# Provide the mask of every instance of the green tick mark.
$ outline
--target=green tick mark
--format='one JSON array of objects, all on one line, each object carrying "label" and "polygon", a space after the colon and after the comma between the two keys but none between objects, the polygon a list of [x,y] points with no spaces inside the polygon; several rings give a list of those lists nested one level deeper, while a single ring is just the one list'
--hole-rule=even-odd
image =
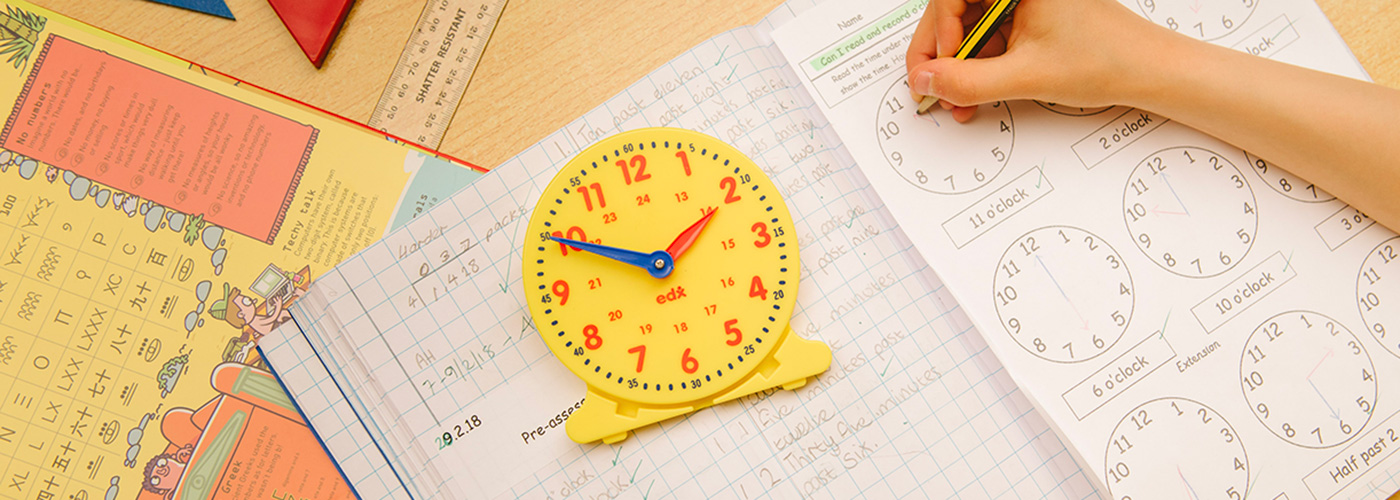
[{"label": "green tick mark", "polygon": [[498,284],[498,287],[501,289],[502,293],[506,293],[507,291],[507,289],[505,285],[503,284]]},{"label": "green tick mark", "polygon": [[737,71],[737,67],[732,66],[731,73],[725,78],[726,80],[727,81],[732,78]]},{"label": "green tick mark", "polygon": [[1270,41],[1276,40],[1284,33],[1293,27],[1293,25],[1290,21],[1290,23],[1272,37],[1270,37]]},{"label": "green tick mark", "polygon": [[639,462],[637,466],[632,472],[629,481],[635,480],[635,476],[638,470],[640,469],[641,463]]},{"label": "green tick mark", "polygon": [[889,363],[887,363],[886,367],[881,371],[879,375],[883,377],[893,363],[893,358],[892,358]]},{"label": "green tick mark", "polygon": [[652,487],[654,484],[655,480],[653,480],[650,484],[649,482],[648,488],[646,492],[643,496],[643,500],[646,500],[648,497]]},{"label": "green tick mark", "polygon": [[615,456],[613,460],[612,461],[612,465],[617,465],[618,459],[620,455],[621,445],[616,448]]},{"label": "green tick mark", "polygon": [[1289,270],[1291,263],[1291,259],[1294,253],[1291,251],[1289,255],[1285,260],[1285,265],[1283,269],[1283,272],[1287,272]]},{"label": "green tick mark", "polygon": [[717,66],[724,60],[724,55],[727,50],[730,46],[727,46],[721,51],[719,61],[718,59],[714,65]]},{"label": "green tick mark", "polygon": [[1044,179],[1043,170],[1044,165],[1045,161],[1045,158],[1043,158],[1038,171],[1038,178],[1035,188],[1040,188]]},{"label": "green tick mark", "polygon": [[1171,311],[1170,309],[1167,314],[1163,324],[1159,332],[1159,338],[1164,339],[1164,334],[1170,317]]}]

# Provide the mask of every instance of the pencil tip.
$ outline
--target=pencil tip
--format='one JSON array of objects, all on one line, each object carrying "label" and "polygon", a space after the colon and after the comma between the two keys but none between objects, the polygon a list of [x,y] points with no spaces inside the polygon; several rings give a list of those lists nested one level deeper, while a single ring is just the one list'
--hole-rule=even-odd
[{"label": "pencil tip", "polygon": [[920,102],[916,112],[917,115],[922,115],[928,113],[939,101],[938,97],[930,96],[925,96]]}]

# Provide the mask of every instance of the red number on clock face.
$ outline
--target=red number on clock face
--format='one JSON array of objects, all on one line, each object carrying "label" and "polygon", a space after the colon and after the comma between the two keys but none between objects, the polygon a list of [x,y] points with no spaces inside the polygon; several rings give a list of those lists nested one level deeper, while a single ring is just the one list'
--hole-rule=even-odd
[{"label": "red number on clock face", "polygon": [[735,191],[737,187],[737,181],[732,177],[726,177],[721,180],[720,185],[721,189],[728,189],[724,200],[726,204],[729,204],[741,200],[741,196],[736,195]]},{"label": "red number on clock face", "polygon": [[749,295],[751,298],[756,297],[766,301],[767,298],[767,290],[764,286],[760,277],[758,276],[754,276],[751,281],[751,285]]},{"label": "red number on clock face", "polygon": [[771,241],[771,237],[768,233],[767,226],[762,222],[756,222],[751,227],[751,231],[755,232],[759,239],[754,243],[757,248],[765,248]]},{"label": "red number on clock face", "polygon": [[599,208],[606,208],[606,202],[603,193],[601,183],[593,183],[583,187],[579,191],[584,199],[587,211],[593,211],[593,201],[589,194],[589,188],[591,187],[596,194]]},{"label": "red number on clock face", "polygon": [[[580,241],[586,241],[587,239],[586,235],[583,229],[578,226],[573,226],[568,229],[566,233],[559,231],[553,231],[552,234],[555,237],[575,240]],[[568,246],[563,243],[560,243],[560,247],[562,256],[567,256],[570,248],[576,251],[580,251],[580,249]]]},{"label": "red number on clock face", "polygon": [[629,353],[636,353],[638,356],[636,370],[639,374],[643,370],[646,346],[644,345],[639,345],[632,348],[627,351]]},{"label": "red number on clock face", "polygon": [[685,151],[677,151],[675,155],[676,157],[680,158],[686,176],[691,176],[691,169]]},{"label": "red number on clock face", "polygon": [[559,297],[559,305],[562,306],[567,303],[569,295],[569,286],[567,282],[563,280],[558,280],[553,283],[552,288],[553,294]]},{"label": "red number on clock face", "polygon": [[695,358],[690,356],[691,348],[686,348],[682,355],[681,364],[682,369],[688,374],[694,374],[699,368],[698,360]]},{"label": "red number on clock face", "polygon": [[[639,182],[652,178],[650,174],[645,173],[646,160],[645,156],[639,154],[632,157],[629,162],[619,159],[616,163],[622,170],[624,177],[625,183],[630,186],[634,181]],[[636,167],[636,175],[632,176],[628,167]]]},{"label": "red number on clock face", "polygon": [[583,329],[583,334],[585,338],[585,347],[591,350],[599,349],[602,346],[603,340],[599,334],[597,326],[591,324],[585,326]]},{"label": "red number on clock face", "polygon": [[726,344],[730,346],[738,346],[742,341],[742,332],[736,327],[738,320],[736,319],[732,319],[724,322],[725,333],[734,336],[734,338],[726,341]]}]

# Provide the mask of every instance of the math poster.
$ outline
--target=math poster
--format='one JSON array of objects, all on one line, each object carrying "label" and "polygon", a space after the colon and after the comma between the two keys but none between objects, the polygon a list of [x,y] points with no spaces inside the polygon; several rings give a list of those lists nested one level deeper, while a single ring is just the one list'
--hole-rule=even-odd
[{"label": "math poster", "polygon": [[355,126],[27,4],[15,2],[0,10],[0,263],[0,497],[45,499],[274,498],[289,500],[355,497],[255,348],[258,339],[289,318],[288,309],[324,271],[479,175]]}]

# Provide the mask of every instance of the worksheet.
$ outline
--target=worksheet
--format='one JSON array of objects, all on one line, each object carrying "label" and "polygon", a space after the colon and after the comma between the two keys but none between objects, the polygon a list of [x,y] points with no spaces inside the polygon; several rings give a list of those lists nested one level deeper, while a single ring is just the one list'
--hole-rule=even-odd
[{"label": "worksheet", "polygon": [[[1019,392],[957,305],[893,221],[765,33],[806,6],[798,2],[781,8],[758,26],[729,31],[693,48],[385,238],[323,276],[291,310],[293,320],[269,335],[261,347],[362,498],[945,498],[1093,498],[1096,492],[1054,433]],[[606,135],[647,126],[685,127],[719,137],[749,155],[774,181],[793,213],[802,265],[793,333],[829,344],[834,358],[829,370],[796,391],[769,390],[640,429],[616,445],[573,443],[564,432],[565,422],[581,403],[586,387],[548,351],[531,321],[521,283],[521,246],[540,191],[575,153]]]},{"label": "worksheet", "polygon": [[[878,0],[867,2],[829,2],[775,31],[778,46],[904,233],[948,287],[1016,382],[1060,433],[1093,480],[1110,498],[1350,498],[1393,493],[1400,403],[1386,388],[1400,380],[1400,309],[1388,301],[1400,299],[1400,239],[1358,211],[1278,165],[1147,111],[1121,107],[1079,108],[1044,102],[997,102],[981,106],[974,121],[959,125],[943,110],[918,117],[906,81],[904,56],[924,1]],[[1362,79],[1367,77],[1318,7],[1308,0],[1124,0],[1126,7],[1172,30],[1252,54]]]}]

